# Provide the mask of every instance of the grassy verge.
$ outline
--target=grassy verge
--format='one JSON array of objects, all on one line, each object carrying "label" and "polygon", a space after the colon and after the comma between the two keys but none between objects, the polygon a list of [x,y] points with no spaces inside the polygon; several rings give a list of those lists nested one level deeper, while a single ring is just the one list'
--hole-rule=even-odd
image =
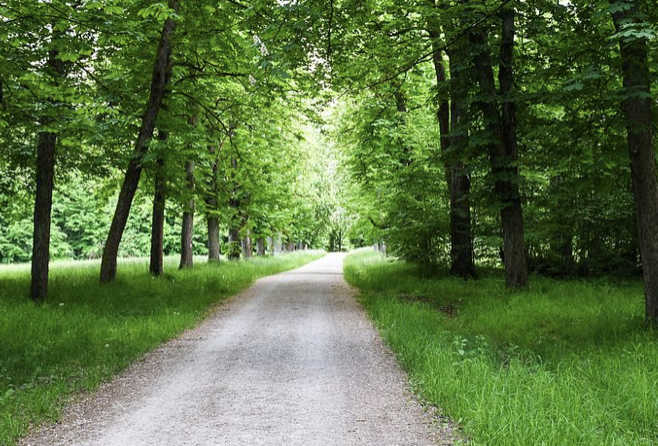
[{"label": "grassy verge", "polygon": [[643,330],[643,290],[640,281],[592,280],[557,280],[534,277],[528,290],[513,292],[506,291],[500,273],[467,282],[452,278],[420,279],[410,265],[387,260],[369,249],[351,254],[344,263],[347,281],[362,290],[361,301],[411,377],[414,388],[426,400],[439,406],[462,426],[472,445],[503,446],[556,445],[601,446],[658,445],[658,334]]},{"label": "grassy verge", "polygon": [[25,298],[29,290],[29,268],[22,266],[0,267],[0,445],[13,445],[18,437],[25,434],[30,423],[56,418],[67,398],[79,391],[93,389],[150,350],[195,324],[206,314],[211,306],[247,287],[257,278],[297,267],[321,256],[320,252],[308,252],[240,262],[222,262],[218,264],[203,264],[185,272],[176,270],[175,259],[168,259],[169,273],[158,279],[149,277],[147,261],[127,261],[120,265],[117,282],[103,286],[98,285],[98,262],[56,264],[52,269],[49,299],[45,305],[36,306]]}]

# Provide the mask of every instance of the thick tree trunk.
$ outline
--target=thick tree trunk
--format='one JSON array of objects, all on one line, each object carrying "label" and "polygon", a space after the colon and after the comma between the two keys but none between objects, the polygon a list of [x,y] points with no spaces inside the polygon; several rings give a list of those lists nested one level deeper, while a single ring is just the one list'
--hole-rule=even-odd
[{"label": "thick tree trunk", "polygon": [[[170,18],[165,21],[156,53],[152,76],[149,100],[141,124],[133,154],[128,165],[107,239],[104,248],[101,265],[100,278],[101,284],[116,279],[117,261],[120,242],[128,219],[133,199],[138,186],[142,167],[142,160],[148,148],[149,141],[152,137],[157,119],[171,74],[171,65],[170,61],[171,49],[171,40],[175,27],[175,21]],[[170,0],[169,5],[172,9],[177,10],[178,2],[174,0]]]},{"label": "thick tree trunk", "polygon": [[45,132],[39,135],[36,176],[36,195],[34,213],[34,225],[31,273],[31,298],[36,301],[42,301],[46,298],[48,287],[50,234],[51,224],[52,195],[53,191],[56,143],[56,134]]},{"label": "thick tree trunk", "polygon": [[229,247],[228,252],[228,260],[239,260],[240,258],[241,250],[239,233],[239,229],[236,227],[229,227],[228,240]]},{"label": "thick tree trunk", "polygon": [[[152,228],[150,258],[150,273],[154,276],[160,276],[163,272],[163,252],[164,230],[165,213],[166,191],[166,182],[164,170],[164,159],[158,158],[156,168],[154,186],[154,194],[152,216]],[[158,138],[164,142],[167,138],[166,133],[161,131]]]},{"label": "thick tree trunk", "polygon": [[[207,221],[208,235],[208,251],[209,261],[211,262],[220,260],[220,243],[219,220],[215,213],[217,212],[217,162],[215,159],[212,164],[211,175],[208,186],[209,188],[209,194],[206,202],[208,213]],[[210,155],[215,155],[216,151],[215,146],[209,146],[208,149]]]},{"label": "thick tree trunk", "polygon": [[509,96],[513,85],[512,68],[512,54],[514,39],[514,12],[508,9],[503,12],[503,31],[501,46],[501,56],[500,79],[504,105],[502,118],[499,110],[493,71],[485,38],[479,31],[474,30],[469,33],[470,44],[480,51],[475,57],[475,64],[482,97],[481,104],[487,129],[493,141],[489,146],[489,156],[495,183],[495,191],[501,206],[500,212],[502,225],[504,260],[506,284],[510,287],[526,287],[528,277],[524,238],[523,217],[519,189],[519,174],[517,165],[516,132],[514,109]]},{"label": "thick tree trunk", "polygon": [[216,217],[210,216],[207,218],[208,238],[208,242],[209,262],[216,262],[220,260],[220,251],[221,247],[220,242],[220,230],[219,219]]},{"label": "thick tree trunk", "polygon": [[[193,227],[194,205],[194,198],[190,197],[184,211],[183,216],[181,239],[181,255],[179,267],[180,269],[191,268],[193,267]],[[195,162],[190,160],[186,162],[186,179],[188,191],[191,195],[194,189],[194,172]]]},{"label": "thick tree trunk", "polygon": [[[658,328],[658,187],[656,176],[656,166],[652,135],[652,114],[649,65],[646,41],[641,39],[626,40],[622,37],[620,41],[620,47],[625,95],[622,105],[625,116],[633,185],[636,216],[645,290],[645,318],[647,326]],[[616,13],[612,16],[616,27],[619,31],[624,23],[634,21],[640,13],[635,5],[629,9]]]},{"label": "thick tree trunk", "polygon": [[253,257],[252,256],[253,248],[251,238],[248,232],[247,234],[243,240],[243,254],[245,259]]},{"label": "thick tree trunk", "polygon": [[263,237],[258,237],[257,240],[257,255],[260,256],[264,256],[266,253],[265,242],[265,238]]},{"label": "thick tree trunk", "polygon": [[[55,133],[43,132],[39,134],[37,151],[36,174],[36,190],[34,214],[33,243],[31,266],[31,298],[35,301],[43,301],[47,297],[49,270],[49,257],[51,222],[52,198],[54,183],[54,171],[56,160],[56,151],[57,137]],[[60,53],[56,50],[50,50],[46,68],[48,73],[56,80],[64,75],[64,64],[58,57]],[[50,120],[45,118],[43,124],[47,124]]]}]

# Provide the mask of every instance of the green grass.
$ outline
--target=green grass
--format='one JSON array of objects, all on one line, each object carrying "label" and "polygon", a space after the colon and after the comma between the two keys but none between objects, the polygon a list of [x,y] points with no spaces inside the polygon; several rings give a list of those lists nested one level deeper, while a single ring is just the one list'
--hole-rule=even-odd
[{"label": "green grass", "polygon": [[150,350],[199,322],[213,305],[245,288],[257,278],[296,267],[321,256],[320,252],[307,252],[247,261],[197,265],[193,270],[176,271],[176,259],[167,259],[168,273],[157,280],[148,275],[148,265],[145,260],[130,260],[120,263],[117,282],[102,286],[98,285],[98,262],[57,262],[52,267],[49,298],[45,305],[35,305],[25,298],[29,290],[29,265],[0,266],[0,445],[14,445],[17,438],[25,434],[30,424],[56,419],[63,405],[78,392],[93,389]]},{"label": "green grass", "polygon": [[362,290],[361,301],[410,376],[414,389],[427,401],[438,406],[461,425],[470,445],[504,446],[565,445],[591,446],[614,445],[658,446],[658,333],[643,329],[643,289],[640,280],[593,279],[589,280],[558,280],[532,276],[530,289],[514,292],[505,289],[501,272],[487,273],[480,280],[467,282],[446,276],[432,279],[421,279],[410,265],[386,259],[371,250],[355,252],[346,258],[345,271],[348,282]]}]

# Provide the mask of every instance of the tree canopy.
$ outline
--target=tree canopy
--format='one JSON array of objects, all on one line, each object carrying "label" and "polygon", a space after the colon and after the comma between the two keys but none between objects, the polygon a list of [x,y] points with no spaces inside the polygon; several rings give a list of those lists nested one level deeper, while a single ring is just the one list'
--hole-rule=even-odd
[{"label": "tree canopy", "polygon": [[306,247],[333,249],[376,244],[396,256],[417,263],[426,275],[446,269],[460,278],[476,278],[480,267],[501,266],[508,287],[525,287],[530,273],[555,275],[644,274],[648,324],[658,322],[658,207],[654,147],[658,5],[651,1],[463,0],[342,0],[153,2],[146,0],[4,0],[0,7],[0,261],[33,261],[32,298],[46,298],[49,258],[102,258],[101,281],[114,280],[117,255],[151,255],[151,273],[162,274],[162,255],[182,253],[181,266],[192,266],[192,253],[233,258]]}]

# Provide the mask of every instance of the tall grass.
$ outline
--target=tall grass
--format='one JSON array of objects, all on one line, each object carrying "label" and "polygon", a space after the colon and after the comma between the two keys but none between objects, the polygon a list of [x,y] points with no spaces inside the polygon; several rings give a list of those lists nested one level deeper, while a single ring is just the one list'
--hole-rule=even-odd
[{"label": "tall grass", "polygon": [[190,270],[177,271],[174,259],[167,259],[170,272],[155,280],[148,273],[148,264],[143,260],[128,260],[121,264],[116,282],[102,286],[98,285],[98,262],[71,262],[55,263],[52,269],[48,301],[43,305],[35,305],[24,296],[29,295],[29,269],[24,266],[0,266],[0,445],[10,445],[27,432],[29,424],[56,418],[67,398],[79,391],[93,389],[150,350],[198,322],[214,304],[245,288],[259,277],[294,268],[321,256],[320,252],[306,252],[240,262],[223,262],[216,264],[202,264]]},{"label": "tall grass", "polygon": [[445,276],[432,279],[421,279],[410,265],[386,259],[373,251],[362,251],[349,255],[344,265],[347,281],[362,290],[361,301],[410,375],[414,388],[428,401],[439,406],[462,426],[472,445],[503,446],[556,445],[603,446],[658,445],[658,333],[643,330],[643,290],[640,280],[556,280],[534,276],[529,289],[516,292],[506,290],[500,273],[467,282]]}]

